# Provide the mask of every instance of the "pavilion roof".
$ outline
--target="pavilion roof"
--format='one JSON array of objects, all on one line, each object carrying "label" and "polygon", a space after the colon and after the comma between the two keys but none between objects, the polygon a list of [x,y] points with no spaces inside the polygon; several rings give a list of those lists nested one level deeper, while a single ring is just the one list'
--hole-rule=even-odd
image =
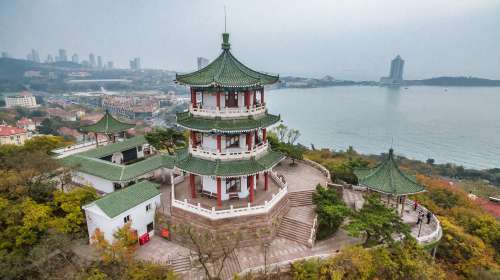
[{"label": "pavilion roof", "polygon": [[195,87],[224,87],[228,88],[235,87],[246,87],[259,86],[276,83],[279,79],[278,75],[271,75],[253,70],[243,64],[234,57],[230,50],[229,37],[229,33],[223,33],[222,53],[213,61],[205,67],[195,72],[184,74],[176,74],[176,81],[183,84]]},{"label": "pavilion roof", "polygon": [[406,195],[424,192],[425,188],[414,180],[415,179],[401,171],[394,157],[393,149],[390,149],[387,157],[380,164],[373,168],[365,168],[355,169],[354,173],[358,178],[359,185],[365,186],[375,191],[387,194],[396,195]]},{"label": "pavilion roof", "polygon": [[270,151],[262,157],[256,159],[224,161],[219,160],[215,161],[207,160],[195,157],[187,153],[188,150],[178,151],[175,167],[187,172],[199,175],[205,175],[223,177],[230,177],[256,174],[270,169],[284,159],[284,155],[278,152]]},{"label": "pavilion roof", "polygon": [[138,136],[132,137],[124,140],[98,147],[98,148],[87,151],[79,154],[89,157],[96,158],[101,158],[106,156],[111,155],[116,152],[120,152],[128,150],[132,148],[140,146],[147,143],[147,141],[143,134]]},{"label": "pavilion roof", "polygon": [[256,118],[252,117],[241,119],[214,119],[195,117],[188,112],[177,113],[177,125],[190,129],[203,132],[233,132],[233,133],[250,131],[262,127],[266,127],[275,124],[280,120],[280,116],[273,115],[267,113],[262,116]]},{"label": "pavilion roof", "polygon": [[143,181],[108,194],[85,206],[87,207],[93,204],[97,205],[108,217],[113,218],[126,211],[156,196],[160,195],[159,184],[154,183],[147,181]]},{"label": "pavilion roof", "polygon": [[135,124],[128,123],[122,122],[113,117],[107,110],[105,114],[101,119],[95,123],[90,125],[80,127],[81,132],[88,132],[103,133],[108,134],[121,132],[129,129],[135,127]]}]

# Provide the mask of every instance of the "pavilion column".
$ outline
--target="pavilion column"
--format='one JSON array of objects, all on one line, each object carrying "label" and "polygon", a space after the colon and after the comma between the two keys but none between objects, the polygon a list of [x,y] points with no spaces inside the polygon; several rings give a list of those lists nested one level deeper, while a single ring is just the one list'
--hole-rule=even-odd
[{"label": "pavilion column", "polygon": [[254,202],[254,176],[252,175],[248,176],[247,178],[249,189],[249,202],[252,203]]},{"label": "pavilion column", "polygon": [[261,104],[264,105],[264,89],[263,86],[260,92],[261,96]]},{"label": "pavilion column", "polygon": [[193,148],[196,148],[196,135],[194,131],[190,131],[191,144]]},{"label": "pavilion column", "polygon": [[404,213],[404,209],[406,200],[406,195],[402,197],[402,201],[401,214],[400,213],[401,217],[402,217]]},{"label": "pavilion column", "polygon": [[191,101],[193,108],[196,108],[197,106],[196,93],[195,89],[191,88]]},{"label": "pavilion column", "polygon": [[221,190],[221,178],[219,177],[216,178],[217,186],[217,207],[222,207]]},{"label": "pavilion column", "polygon": [[221,150],[221,136],[219,133],[216,137],[217,141],[217,150],[220,154]]},{"label": "pavilion column", "polygon": [[250,91],[246,90],[244,93],[244,103],[247,109],[251,108],[250,107]]},{"label": "pavilion column", "polygon": [[192,198],[196,198],[196,192],[195,179],[195,175],[191,173],[190,175],[189,173],[190,184],[191,190],[191,194]]},{"label": "pavilion column", "polygon": [[266,128],[262,128],[262,132],[263,142],[265,143],[267,142],[267,138],[265,137],[267,137],[267,133]]},{"label": "pavilion column", "polygon": [[268,189],[268,171],[265,171],[264,174],[264,190],[267,191]]},{"label": "pavilion column", "polygon": [[96,147],[98,147],[98,136],[97,132],[94,132],[96,143]]},{"label": "pavilion column", "polygon": [[254,107],[257,102],[257,92],[255,91],[253,91],[253,103]]},{"label": "pavilion column", "polygon": [[217,91],[216,96],[216,105],[218,110],[222,109],[221,108],[221,92],[219,91]]},{"label": "pavilion column", "polygon": [[248,150],[249,152],[252,148],[252,133],[250,130],[246,135],[246,142],[247,144]]}]

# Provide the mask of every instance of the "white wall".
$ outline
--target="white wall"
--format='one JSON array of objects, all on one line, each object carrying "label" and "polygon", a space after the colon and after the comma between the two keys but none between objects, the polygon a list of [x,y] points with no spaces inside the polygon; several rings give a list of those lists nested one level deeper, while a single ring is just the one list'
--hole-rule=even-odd
[{"label": "white wall", "polygon": [[[136,230],[139,237],[147,232],[147,225],[152,222],[154,222],[155,212],[156,207],[161,207],[161,203],[160,194],[120,214],[112,219],[107,216],[97,205],[93,205],[85,209],[88,229],[89,239],[93,236],[97,227],[104,235],[105,239],[111,242],[114,240],[113,233],[124,225],[124,217],[130,214],[131,227]],[[152,206],[150,211],[146,211],[146,207],[149,203]],[[149,232],[150,236],[154,234],[154,230],[153,232]]]},{"label": "white wall", "polygon": [[[208,93],[210,92],[204,92],[203,95],[203,105],[202,103],[203,108],[210,109],[215,109],[217,105],[217,100],[216,93],[214,92]],[[223,98],[223,97],[221,94],[221,102]]]},{"label": "white wall", "polygon": [[[203,190],[211,192],[215,194],[217,193],[217,185],[215,177],[207,176],[202,176],[202,186]],[[238,194],[239,199],[240,198],[247,198],[249,194],[249,192],[247,188],[247,176],[243,176],[242,178],[241,176],[241,190]],[[221,181],[221,198],[223,201],[229,199],[229,195],[226,191],[226,182],[224,178],[222,178]],[[254,178],[254,189],[255,191],[256,187],[257,182],[255,176]]]},{"label": "white wall", "polygon": [[[202,148],[207,151],[216,151],[217,149],[217,139],[215,134],[203,133],[202,136]],[[224,138],[223,136],[222,138]]]},{"label": "white wall", "polygon": [[113,182],[99,177],[84,173],[78,171],[74,171],[72,175],[72,181],[79,184],[85,185],[89,185],[93,187],[97,190],[105,193],[109,193],[114,191],[114,189]]}]

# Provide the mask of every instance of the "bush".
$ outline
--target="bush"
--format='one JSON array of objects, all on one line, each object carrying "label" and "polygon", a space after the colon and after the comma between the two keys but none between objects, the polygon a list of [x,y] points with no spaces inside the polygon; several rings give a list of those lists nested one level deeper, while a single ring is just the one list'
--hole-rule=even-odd
[{"label": "bush", "polygon": [[316,191],[313,195],[313,201],[316,206],[316,212],[318,215],[318,230],[316,236],[319,240],[327,238],[336,232],[345,219],[350,214],[350,210],[339,196],[335,189],[328,188],[324,188],[320,185],[317,185]]}]

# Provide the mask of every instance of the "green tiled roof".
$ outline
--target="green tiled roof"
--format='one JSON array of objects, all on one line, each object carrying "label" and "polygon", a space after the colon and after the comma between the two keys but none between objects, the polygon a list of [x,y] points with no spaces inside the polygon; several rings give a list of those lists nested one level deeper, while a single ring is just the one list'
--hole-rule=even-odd
[{"label": "green tiled roof", "polygon": [[257,159],[226,161],[212,161],[194,157],[185,152],[178,153],[178,158],[176,163],[176,167],[184,171],[200,175],[207,175],[225,177],[248,175],[259,173],[271,168],[281,161],[284,157],[280,152],[269,151],[267,154]]},{"label": "green tiled roof", "polygon": [[86,156],[80,154],[76,154],[62,159],[63,164],[70,167],[74,167],[78,171],[106,179],[114,182],[129,181],[147,173],[162,167],[173,169],[174,165],[174,157],[172,156],[160,154],[153,156],[132,164],[126,165],[122,165],[99,159]]},{"label": "green tiled roof", "polygon": [[276,76],[258,72],[249,68],[236,59],[230,51],[229,37],[229,33],[224,33],[223,36],[222,52],[215,60],[205,67],[197,71],[186,74],[176,74],[176,81],[183,84],[196,87],[246,87],[257,86],[276,83],[279,79],[279,76]]},{"label": "green tiled roof", "polygon": [[80,153],[80,155],[96,158],[100,158],[106,156],[111,155],[116,152],[121,152],[147,143],[147,141],[143,135],[139,135],[141,136],[136,136],[125,140],[120,142],[115,143],[106,145],[86,152]]},{"label": "green tiled roof", "polygon": [[267,113],[260,117],[256,118],[251,117],[244,119],[212,119],[196,117],[193,116],[188,112],[177,113],[177,122],[180,126],[194,130],[204,132],[243,132],[253,130],[262,127],[267,127],[276,123],[280,120],[280,116],[273,115]]},{"label": "green tiled roof", "polygon": [[354,172],[358,179],[359,184],[367,187],[375,191],[387,194],[398,195],[405,195],[417,193],[425,191],[424,187],[416,182],[415,179],[402,172],[399,168],[394,158],[393,150],[391,148],[388,156],[384,161],[374,168],[370,169],[355,169]]},{"label": "green tiled roof", "polygon": [[133,124],[122,122],[116,119],[107,111],[106,111],[105,115],[97,122],[94,124],[80,127],[81,132],[90,132],[103,133],[108,134],[121,132],[129,129],[134,127],[136,125]]},{"label": "green tiled roof", "polygon": [[96,204],[108,217],[113,218],[126,211],[160,194],[159,188],[159,184],[154,183],[147,181],[143,181],[130,186],[111,193],[104,196],[100,198],[92,203]]}]

